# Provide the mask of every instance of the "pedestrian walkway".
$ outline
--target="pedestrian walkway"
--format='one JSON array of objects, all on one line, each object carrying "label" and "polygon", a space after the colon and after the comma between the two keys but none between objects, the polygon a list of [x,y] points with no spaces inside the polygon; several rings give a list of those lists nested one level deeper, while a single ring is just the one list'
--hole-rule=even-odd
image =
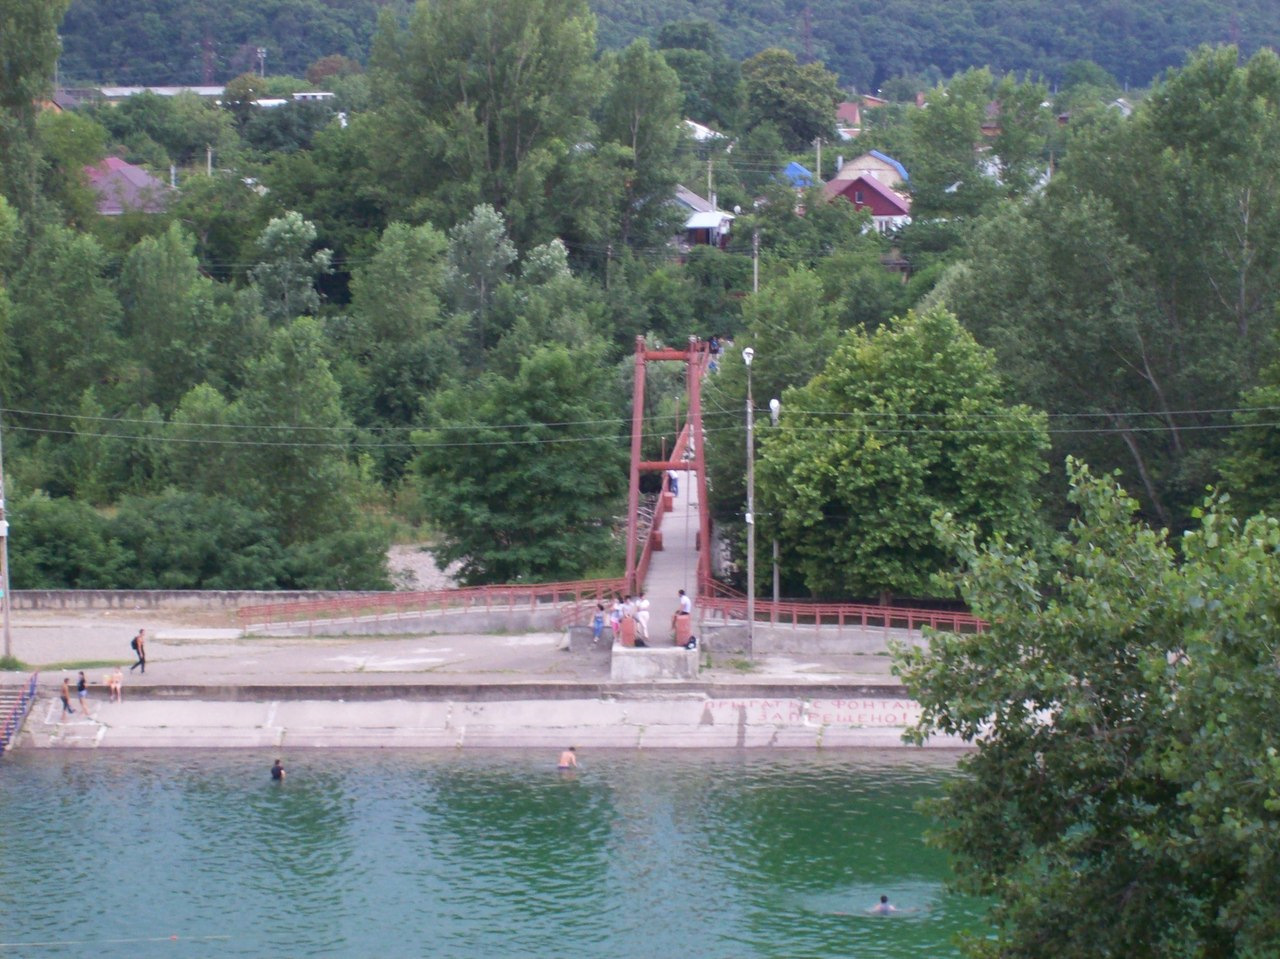
[{"label": "pedestrian walkway", "polygon": [[698,582],[698,546],[699,513],[697,473],[692,469],[678,471],[678,492],[673,498],[673,510],[664,516],[661,526],[663,549],[652,553],[644,588],[651,605],[651,634],[654,645],[664,645],[673,640],[671,622],[678,605],[678,591],[683,588],[689,596],[696,599]]}]

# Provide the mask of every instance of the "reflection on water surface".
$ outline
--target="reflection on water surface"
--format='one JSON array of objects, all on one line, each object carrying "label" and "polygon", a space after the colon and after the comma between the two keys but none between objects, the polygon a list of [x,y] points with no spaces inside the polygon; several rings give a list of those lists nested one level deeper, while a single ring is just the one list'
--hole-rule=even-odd
[{"label": "reflection on water surface", "polygon": [[[949,957],[956,932],[981,929],[981,905],[943,892],[946,859],[921,843],[926,824],[913,807],[952,774],[952,757],[929,752],[745,753],[581,751],[582,770],[556,772],[556,753],[286,751],[287,782],[271,783],[267,772],[274,755],[231,751],[183,752],[11,753],[0,768],[0,955],[85,956],[500,956],[737,957],[766,956]],[[905,912],[891,918],[865,914],[883,892]]]}]

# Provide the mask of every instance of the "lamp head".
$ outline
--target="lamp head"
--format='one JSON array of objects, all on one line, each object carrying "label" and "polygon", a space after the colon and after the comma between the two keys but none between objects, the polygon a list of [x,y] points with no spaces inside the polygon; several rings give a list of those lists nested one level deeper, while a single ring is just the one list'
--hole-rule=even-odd
[{"label": "lamp head", "polygon": [[744,362],[747,367],[751,367],[754,356],[754,349],[750,347],[746,347],[742,352]]}]

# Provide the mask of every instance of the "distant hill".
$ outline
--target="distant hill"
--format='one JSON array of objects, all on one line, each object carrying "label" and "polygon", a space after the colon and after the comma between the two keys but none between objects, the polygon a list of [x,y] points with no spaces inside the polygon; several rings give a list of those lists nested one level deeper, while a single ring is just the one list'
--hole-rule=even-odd
[{"label": "distant hill", "polygon": [[[617,48],[640,36],[654,37],[663,22],[703,18],[716,24],[728,55],[741,60],[769,46],[782,46],[805,58],[821,59],[847,84],[869,92],[894,76],[913,74],[936,80],[971,66],[987,65],[999,71],[1028,71],[1056,81],[1071,61],[1093,60],[1126,85],[1145,86],[1163,69],[1182,64],[1187,52],[1202,43],[1237,43],[1247,55],[1262,46],[1280,46],[1280,4],[1272,0],[808,0],[590,0],[599,21],[598,34],[602,47]],[[386,6],[404,13],[411,0],[74,0],[62,28],[64,51],[60,66],[64,82],[89,81],[134,84],[221,82],[258,66],[257,48],[266,49],[266,72],[299,75],[317,58],[336,52],[365,62],[379,11]]]}]

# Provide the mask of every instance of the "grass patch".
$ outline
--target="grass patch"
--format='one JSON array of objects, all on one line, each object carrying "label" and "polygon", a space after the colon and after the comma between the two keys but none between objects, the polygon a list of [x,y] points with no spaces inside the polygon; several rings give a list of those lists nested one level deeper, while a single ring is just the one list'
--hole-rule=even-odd
[{"label": "grass patch", "polygon": [[71,672],[83,670],[87,671],[93,669],[113,669],[118,666],[122,667],[130,664],[129,660],[117,660],[109,661],[92,660],[88,661],[76,661],[47,664],[39,668],[43,671],[55,672],[56,671]]},{"label": "grass patch", "polygon": [[10,655],[0,657],[0,671],[32,671],[31,666]]},{"label": "grass patch", "polygon": [[748,673],[758,671],[759,665],[751,660],[738,657],[731,658],[725,663],[726,667],[741,673]]}]

